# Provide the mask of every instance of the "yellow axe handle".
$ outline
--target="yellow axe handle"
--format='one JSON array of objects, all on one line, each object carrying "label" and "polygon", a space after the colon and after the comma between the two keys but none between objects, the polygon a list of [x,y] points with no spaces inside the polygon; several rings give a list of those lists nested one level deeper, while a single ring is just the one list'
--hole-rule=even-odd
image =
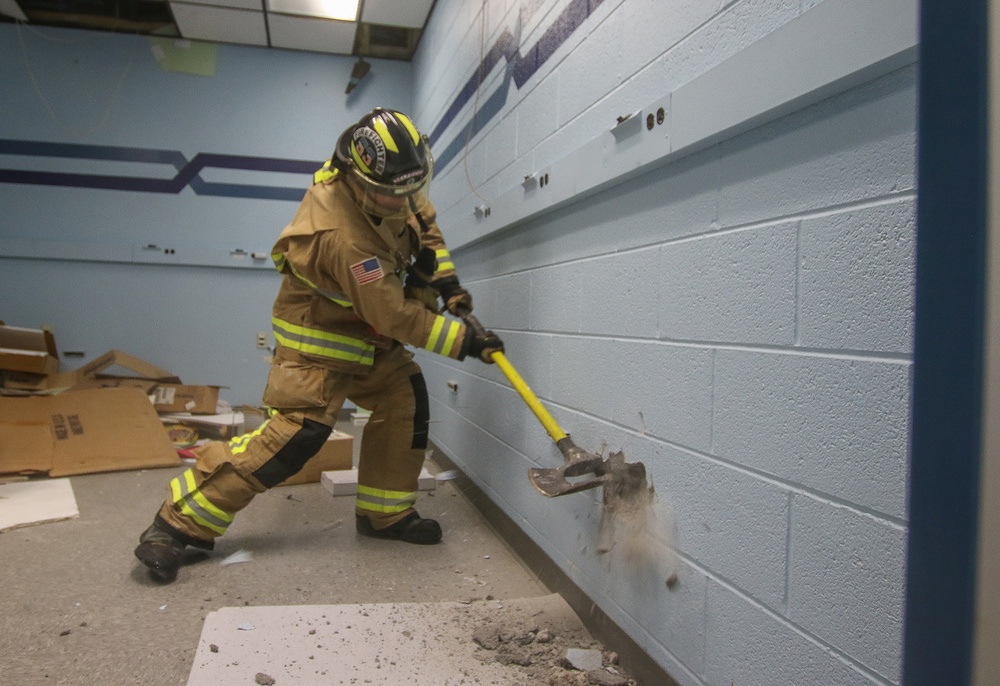
[{"label": "yellow axe handle", "polygon": [[567,437],[550,413],[546,410],[533,392],[502,352],[495,352],[490,355],[493,361],[503,372],[517,392],[539,420],[550,436],[556,443]]}]

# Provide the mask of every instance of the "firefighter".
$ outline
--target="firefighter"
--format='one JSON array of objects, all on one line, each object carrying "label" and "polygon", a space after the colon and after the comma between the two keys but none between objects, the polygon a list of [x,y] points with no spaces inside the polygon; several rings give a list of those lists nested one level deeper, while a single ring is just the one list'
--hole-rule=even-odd
[{"label": "firefighter", "polygon": [[135,554],[157,580],[174,581],[186,546],[209,549],[253,498],[298,472],[324,444],[346,399],[372,412],[362,436],[355,510],[358,534],[419,544],[435,544],[443,537],[438,521],[421,517],[414,508],[418,481],[428,442],[429,403],[424,378],[407,345],[459,360],[471,355],[489,363],[492,352],[504,350],[502,341],[491,331],[478,333],[444,311],[457,316],[472,310],[472,296],[461,286],[427,194],[434,163],[427,140],[404,113],[378,107],[340,135],[333,156],[316,174],[291,223],[281,233],[271,255],[283,278],[271,312],[276,348],[263,397],[270,416],[257,430],[228,441],[213,441],[196,450],[196,465],[168,483],[168,495],[150,527],[142,533]]}]

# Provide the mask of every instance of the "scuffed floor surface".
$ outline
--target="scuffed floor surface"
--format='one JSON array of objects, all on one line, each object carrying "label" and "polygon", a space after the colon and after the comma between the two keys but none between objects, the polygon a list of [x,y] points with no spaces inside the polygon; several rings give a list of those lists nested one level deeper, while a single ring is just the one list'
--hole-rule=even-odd
[{"label": "scuffed floor surface", "polygon": [[[154,583],[133,556],[132,550],[166,495],[166,484],[182,469],[172,468],[72,477],[80,517],[0,533],[0,671],[4,683],[21,684],[183,686],[189,680],[206,617],[226,607],[461,602],[548,596],[548,592],[500,539],[451,482],[440,483],[433,495],[421,493],[417,506],[422,515],[439,519],[445,531],[444,542],[435,546],[417,546],[359,537],[354,530],[353,498],[332,498],[318,483],[276,488],[256,498],[239,516],[211,554],[190,553],[175,584]],[[248,562],[222,565],[222,561],[241,549],[252,553]],[[251,681],[215,681],[219,684],[255,684]]]}]

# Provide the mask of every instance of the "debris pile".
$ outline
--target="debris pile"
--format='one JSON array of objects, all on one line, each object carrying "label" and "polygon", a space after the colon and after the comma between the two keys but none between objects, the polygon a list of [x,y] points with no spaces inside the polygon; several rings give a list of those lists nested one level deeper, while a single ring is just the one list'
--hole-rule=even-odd
[{"label": "debris pile", "polygon": [[547,684],[551,686],[635,686],[635,682],[619,667],[617,653],[603,650],[598,642],[577,631],[561,634],[545,626],[505,625],[488,623],[475,630],[471,639],[478,647],[475,657],[484,662],[492,662],[518,669],[529,683]]}]

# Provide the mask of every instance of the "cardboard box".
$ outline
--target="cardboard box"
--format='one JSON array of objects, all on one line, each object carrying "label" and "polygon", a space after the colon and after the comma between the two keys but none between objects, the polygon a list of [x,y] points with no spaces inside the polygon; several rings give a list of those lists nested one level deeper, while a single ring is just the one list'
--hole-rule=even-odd
[{"label": "cardboard box", "polygon": [[80,389],[132,387],[141,389],[146,393],[157,412],[188,412],[194,414],[216,414],[220,386],[203,386],[187,385],[133,377],[123,377],[98,375],[85,378],[75,384],[71,390],[75,392]]},{"label": "cardboard box", "polygon": [[134,388],[94,389],[48,396],[22,397],[0,397],[0,473],[47,473],[53,477],[81,474],[179,465],[180,461],[155,411],[142,391]]},{"label": "cardboard box", "polygon": [[52,333],[48,331],[0,325],[0,370],[40,376],[52,374],[58,371],[59,367],[58,355]]},{"label": "cardboard box", "polygon": [[244,432],[244,416],[242,412],[232,412],[223,414],[207,415],[194,415],[187,413],[159,414],[160,419],[163,424],[181,424],[192,428],[197,431],[200,438],[219,440],[227,440]]},{"label": "cardboard box", "polygon": [[319,482],[323,472],[335,470],[350,470],[353,465],[353,437],[349,434],[334,430],[319,453],[308,461],[302,470],[278,485],[290,485]]}]

